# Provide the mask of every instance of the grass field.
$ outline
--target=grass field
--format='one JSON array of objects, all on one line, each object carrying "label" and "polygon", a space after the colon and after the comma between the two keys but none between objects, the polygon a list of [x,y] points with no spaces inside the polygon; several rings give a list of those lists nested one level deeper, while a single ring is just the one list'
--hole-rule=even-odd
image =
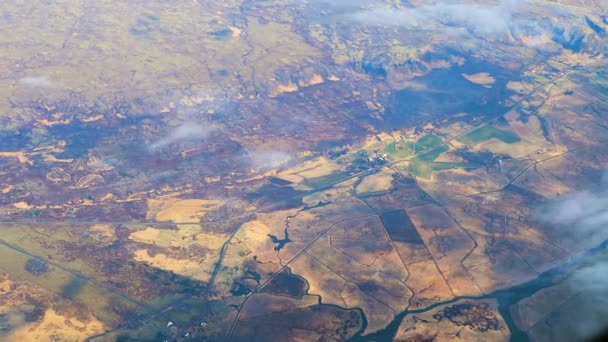
[{"label": "grass field", "polygon": [[439,171],[453,169],[476,169],[482,167],[482,165],[480,164],[469,163],[451,162],[433,162],[432,165],[432,170],[435,171]]},{"label": "grass field", "polygon": [[433,171],[433,161],[441,154],[448,151],[449,147],[446,145],[442,145],[430,151],[420,155],[414,158],[410,161],[410,171],[413,175],[424,178],[429,179]]},{"label": "grass field", "polygon": [[451,162],[434,162],[442,153],[449,151],[449,147],[447,145],[443,145],[414,158],[410,162],[410,170],[411,174],[421,178],[430,179],[433,172],[459,168],[466,169],[474,169],[482,167],[482,165],[473,163]]},{"label": "grass field", "polygon": [[314,189],[320,187],[325,186],[338,181],[348,176],[348,172],[335,172],[328,175],[314,178],[309,178],[304,181],[303,184]]},{"label": "grass field", "polygon": [[490,125],[486,125],[474,130],[467,134],[457,139],[458,142],[468,145],[475,145],[490,139],[495,138],[503,142],[508,144],[512,144],[521,141],[519,137],[513,133],[508,131],[502,130]]},{"label": "grass field", "polygon": [[425,135],[425,136],[419,139],[416,143],[416,151],[417,153],[427,149],[436,147],[440,146],[442,142],[440,138],[436,136],[432,135]]},{"label": "grass field", "polygon": [[384,150],[385,153],[389,154],[392,159],[402,159],[407,157],[411,155],[415,149],[415,153],[419,153],[427,149],[436,147],[441,145],[442,141],[439,137],[432,135],[426,135],[415,142],[417,143],[409,142],[401,143],[402,148],[398,149],[397,146],[397,142],[392,142],[387,145]]}]

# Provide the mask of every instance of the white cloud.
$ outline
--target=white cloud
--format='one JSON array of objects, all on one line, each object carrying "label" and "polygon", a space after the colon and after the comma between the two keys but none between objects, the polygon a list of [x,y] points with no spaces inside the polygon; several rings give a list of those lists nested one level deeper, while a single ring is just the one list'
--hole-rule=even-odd
[{"label": "white cloud", "polygon": [[333,19],[336,23],[346,23],[380,27],[391,26],[399,27],[410,30],[425,30],[444,33],[456,39],[462,39],[481,38],[490,40],[514,38],[531,47],[546,49],[555,32],[556,27],[560,27],[559,20],[565,13],[556,6],[545,6],[541,9],[545,15],[541,18],[534,15],[536,9],[541,5],[524,0],[457,1],[453,0],[420,1],[418,6],[388,4],[382,0],[354,1],[337,0],[333,2],[326,0],[311,0],[313,5]]},{"label": "white cloud", "polygon": [[[556,200],[542,208],[538,216],[541,221],[548,224],[554,229],[581,248],[587,249],[598,245],[608,238],[608,183],[605,176],[602,185],[597,191],[581,191]],[[608,279],[608,252],[604,251],[576,271],[567,281],[573,293],[581,293],[576,299],[585,310],[581,310],[566,323],[572,325],[562,329],[572,329],[582,339],[586,339],[596,334],[608,326]]]},{"label": "white cloud", "polygon": [[18,83],[29,86],[34,87],[47,88],[51,88],[56,86],[57,85],[48,78],[49,77],[43,76],[31,76],[27,77],[24,77],[20,79],[19,79]]},{"label": "white cloud", "polygon": [[608,292],[608,256],[604,255],[591,264],[587,265],[575,272],[573,276],[568,280],[573,292],[582,293],[576,300],[583,302],[584,310],[578,310],[574,322],[573,320],[575,332],[581,339],[588,339],[606,329],[608,325],[608,298],[606,295]]},{"label": "white cloud", "polygon": [[203,139],[209,136],[213,131],[218,129],[214,126],[203,126],[199,124],[191,122],[187,122],[174,128],[171,131],[166,137],[159,140],[150,145],[149,149],[152,151],[160,149],[169,145],[176,142],[198,140]]},{"label": "white cloud", "polygon": [[291,156],[287,153],[282,151],[253,151],[249,153],[249,157],[251,164],[255,167],[261,167],[265,169],[270,169],[275,168],[282,165],[290,160]]},{"label": "white cloud", "polygon": [[432,28],[437,25],[466,28],[478,34],[509,34],[515,21],[514,16],[521,8],[525,2],[516,0],[503,0],[493,3],[467,3],[442,0],[431,4],[408,8],[380,7],[373,9],[356,10],[345,17],[350,20],[370,25],[391,25],[409,28],[417,28],[421,29]]},{"label": "white cloud", "polygon": [[604,184],[600,191],[583,191],[565,196],[552,202],[541,209],[538,216],[541,221],[551,224],[556,229],[568,230],[573,235],[576,240],[575,242],[584,245],[594,242],[596,238],[604,238],[608,237],[608,190]]}]

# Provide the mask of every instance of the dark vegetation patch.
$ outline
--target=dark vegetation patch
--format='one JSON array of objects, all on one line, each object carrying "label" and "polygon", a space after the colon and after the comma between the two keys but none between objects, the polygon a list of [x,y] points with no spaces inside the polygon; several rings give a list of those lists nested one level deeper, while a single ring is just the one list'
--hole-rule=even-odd
[{"label": "dark vegetation patch", "polygon": [[476,165],[481,165],[486,167],[490,167],[496,165],[500,160],[504,161],[512,158],[511,156],[504,154],[495,154],[489,151],[471,151],[467,149],[462,149],[455,152],[456,155],[464,159],[466,163]]},{"label": "dark vegetation patch", "polygon": [[86,281],[80,278],[75,277],[71,279],[69,283],[64,286],[61,291],[61,295],[65,297],[70,299],[75,297],[80,291],[82,287],[86,284]]},{"label": "dark vegetation patch", "polygon": [[390,238],[394,241],[415,244],[423,244],[423,241],[405,210],[397,210],[384,213],[380,215],[380,219],[386,230]]},{"label": "dark vegetation patch", "polygon": [[30,301],[33,306],[33,308],[32,309],[25,312],[24,318],[26,322],[35,322],[40,321],[43,317],[46,311],[46,309],[43,304],[36,301],[32,299]]},{"label": "dark vegetation patch", "polygon": [[338,158],[347,154],[348,150],[346,149],[339,149],[335,150],[332,150],[327,152],[327,154],[328,158],[334,160]]},{"label": "dark vegetation patch", "polygon": [[27,262],[25,266],[26,271],[33,274],[38,276],[43,274],[49,271],[49,267],[47,263],[44,261],[40,259],[36,258],[30,258]]},{"label": "dark vegetation patch", "polygon": [[266,183],[256,191],[246,194],[245,197],[248,201],[260,201],[262,205],[272,203],[283,201],[291,207],[296,207],[302,204],[300,196],[305,192],[286,186],[281,186],[271,183]]},{"label": "dark vegetation patch", "polygon": [[234,282],[230,290],[231,295],[236,297],[243,296],[247,295],[253,292],[252,288],[246,284],[239,282]]},{"label": "dark vegetation patch", "polygon": [[307,292],[309,287],[305,279],[297,275],[292,274],[287,268],[276,275],[263,289],[263,291],[274,295],[293,297],[291,298],[301,299]]},{"label": "dark vegetation patch", "polygon": [[446,308],[433,315],[434,318],[440,321],[446,319],[459,326],[467,326],[476,331],[481,332],[486,332],[492,330],[501,330],[502,328],[494,310],[486,303],[480,304],[457,304]]},{"label": "dark vegetation patch", "polygon": [[256,191],[248,193],[246,196],[246,200],[257,200],[265,198],[274,201],[284,200],[292,197],[296,196],[301,193],[301,192],[290,187],[283,187],[273,183],[266,183]]},{"label": "dark vegetation patch", "polygon": [[261,280],[261,274],[256,271],[251,269],[247,269],[241,279],[250,279],[254,281],[259,285]]},{"label": "dark vegetation patch", "polygon": [[375,292],[379,291],[379,289],[378,285],[371,281],[366,281],[357,284],[361,291],[362,291],[369,294],[373,294]]},{"label": "dark vegetation patch", "polygon": [[234,331],[230,341],[283,341],[285,336],[290,336],[293,330],[300,330],[313,331],[331,340],[346,341],[360,331],[364,323],[364,318],[360,310],[356,309],[345,309],[332,305],[322,305],[317,305],[264,315],[241,320]]}]

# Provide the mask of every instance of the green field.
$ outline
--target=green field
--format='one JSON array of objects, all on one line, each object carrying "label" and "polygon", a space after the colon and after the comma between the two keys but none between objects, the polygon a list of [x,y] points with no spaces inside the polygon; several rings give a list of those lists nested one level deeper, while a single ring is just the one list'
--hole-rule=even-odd
[{"label": "green field", "polygon": [[479,164],[456,162],[434,162],[442,153],[449,151],[449,148],[446,144],[441,146],[421,155],[414,158],[410,161],[410,173],[420,178],[430,179],[433,171],[440,171],[459,168],[466,169],[475,169],[483,166]]},{"label": "green field", "polygon": [[431,162],[433,161],[443,153],[449,151],[449,147],[447,145],[443,145],[441,146],[436,148],[430,151],[420,155],[413,159],[417,159],[421,161],[427,162]]},{"label": "green field", "polygon": [[394,153],[398,151],[396,147],[396,142],[393,141],[386,146],[384,150],[385,152],[390,154]]},{"label": "green field", "polygon": [[499,129],[493,126],[489,125],[486,125],[474,130],[467,134],[457,139],[458,142],[468,145],[475,145],[493,138],[495,138],[505,143],[510,144],[520,141],[520,138],[515,134],[509,131]]},{"label": "green field", "polygon": [[420,177],[427,179],[430,179],[433,171],[431,163],[422,162],[420,161],[412,160],[410,163],[410,170],[411,174],[415,176]]},{"label": "green field", "polygon": [[384,150],[385,153],[389,154],[392,159],[402,159],[410,156],[415,148],[415,153],[419,153],[430,148],[440,146],[442,142],[440,138],[436,136],[432,135],[427,135],[417,140],[415,144],[412,142],[407,142],[401,143],[402,147],[401,149],[397,149],[397,142],[392,142],[387,145]]},{"label": "green field", "polygon": [[336,172],[325,176],[313,178],[309,178],[304,181],[303,184],[314,189],[322,187],[333,183],[339,181],[344,178],[350,174],[347,172]]},{"label": "green field", "polygon": [[429,179],[433,171],[433,161],[441,154],[448,151],[449,147],[445,144],[430,151],[420,155],[414,158],[410,161],[410,171],[413,175],[424,178]]},{"label": "green field", "polygon": [[425,136],[419,139],[416,143],[416,151],[417,153],[427,149],[436,147],[440,146],[442,142],[440,138],[436,136],[432,135],[425,135]]},{"label": "green field", "polygon": [[396,142],[391,142],[385,147],[384,152],[388,154],[389,154],[390,158],[394,160],[398,160],[406,158],[412,154],[411,152],[412,148],[408,145],[404,144],[405,143],[402,144],[403,148],[399,149],[397,149],[396,144]]},{"label": "green field", "polygon": [[482,165],[480,164],[469,163],[451,162],[433,162],[432,165],[432,170],[435,171],[439,171],[453,169],[476,169],[482,167]]}]

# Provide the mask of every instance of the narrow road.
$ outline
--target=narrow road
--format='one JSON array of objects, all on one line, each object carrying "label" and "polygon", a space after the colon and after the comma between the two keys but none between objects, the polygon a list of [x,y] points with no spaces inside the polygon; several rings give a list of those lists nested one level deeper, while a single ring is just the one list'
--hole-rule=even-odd
[{"label": "narrow road", "polygon": [[[435,148],[428,148],[419,152],[398,160],[344,177],[328,184],[302,193],[285,200],[258,208],[254,211],[229,218],[213,221],[212,223],[224,222],[247,217],[263,211],[267,211],[277,207],[288,201],[295,200],[329,189],[340,183],[356,178],[367,176],[384,168],[389,167],[428,152]],[[104,285],[95,280],[80,273],[62,266],[56,263],[39,257],[13,244],[0,240],[0,244],[25,254],[33,258],[37,258],[90,283],[106,290],[130,302],[157,314],[162,312],[168,307],[156,308],[134,299],[121,292]],[[26,220],[22,221],[0,221],[0,224],[41,225],[97,224],[147,224],[151,225],[174,224],[177,223],[150,221],[103,221],[98,222],[84,221],[48,221]],[[523,102],[528,100],[538,91],[564,77],[580,70],[567,70],[558,74],[548,83],[539,85],[506,110],[508,111],[521,107]],[[499,119],[502,115],[487,120],[472,128],[457,135],[443,139],[443,144],[461,137],[481,127]],[[219,260],[214,269],[214,276],[218,272],[221,266],[227,247],[238,230],[237,228],[221,248]],[[329,230],[339,222],[337,222],[320,234],[305,248],[282,268],[286,268],[290,263],[302,254]],[[240,314],[240,309],[226,339],[228,341],[237,322]],[[581,67],[583,69],[607,62],[601,60]],[[531,164],[508,184],[513,182],[535,164]],[[177,224],[202,224],[199,222],[181,222]],[[270,277],[265,284],[274,278]],[[213,287],[213,281],[209,285]],[[247,297],[244,303],[251,297]],[[361,216],[368,217],[372,215]]]},{"label": "narrow road", "polygon": [[309,243],[300,251],[286,263],[276,272],[271,276],[264,282],[258,286],[256,290],[250,293],[241,304],[237,310],[237,314],[231,325],[231,326],[226,336],[225,340],[229,341],[236,326],[238,322],[243,308],[249,299],[263,288],[282,272],[289,267],[290,264],[296,260],[315,244],[318,240],[324,236],[332,229],[337,225],[346,222],[376,216],[378,215],[374,213],[364,215],[341,220],[334,223],[324,230],[314,239]]}]

